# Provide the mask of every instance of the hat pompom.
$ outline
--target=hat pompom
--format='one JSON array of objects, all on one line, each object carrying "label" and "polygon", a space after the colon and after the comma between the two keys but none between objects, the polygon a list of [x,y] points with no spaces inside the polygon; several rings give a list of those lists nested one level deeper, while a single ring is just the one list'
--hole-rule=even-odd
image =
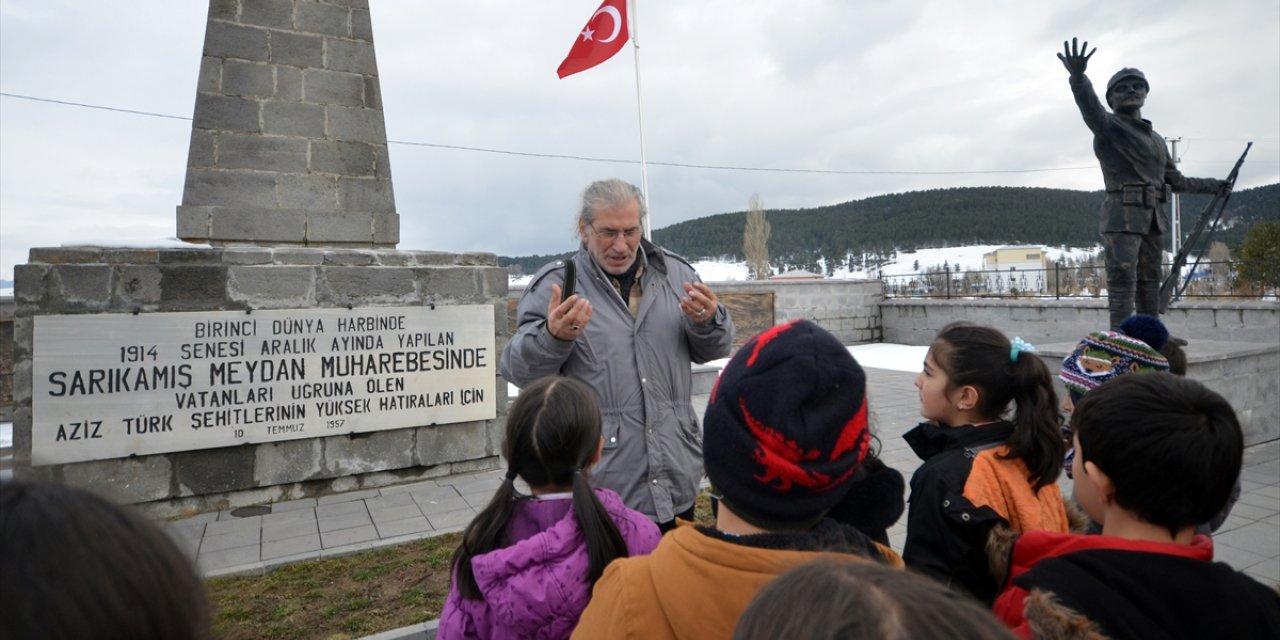
[{"label": "hat pompom", "polygon": [[1119,327],[1120,332],[1143,341],[1154,349],[1159,350],[1165,346],[1169,339],[1169,331],[1161,321],[1155,316],[1143,314],[1136,314],[1125,320]]}]

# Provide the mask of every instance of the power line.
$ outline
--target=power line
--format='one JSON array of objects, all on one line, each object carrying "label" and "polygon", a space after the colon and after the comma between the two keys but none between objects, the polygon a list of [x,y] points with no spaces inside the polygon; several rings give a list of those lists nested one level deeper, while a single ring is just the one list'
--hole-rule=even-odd
[{"label": "power line", "polygon": [[[803,169],[767,167],[752,167],[652,161],[647,164],[683,168],[764,172],[852,175],[949,175],[1026,173],[1096,169],[1096,166],[1031,169],[967,171],[886,171]],[[628,159],[606,158],[559,154],[525,152],[433,143],[387,140],[391,144],[461,150],[519,156],[627,164],[639,164],[640,160]]]},{"label": "power line", "polygon": [[[654,161],[649,161],[650,165],[684,168],[735,171],[839,175],[987,175],[1040,173],[1085,170],[1096,170],[1096,165],[1069,167],[993,170],[943,171],[843,170],[770,167],[754,167]],[[388,144],[475,152],[535,158],[572,160],[588,162],[623,164],[640,164],[640,160],[584,156],[565,154],[541,153],[413,141],[388,140]],[[0,96],[26,100],[153,117],[190,121],[189,117],[104,106],[32,96],[0,92]],[[1234,140],[1229,138],[1199,138],[1203,140]]]},{"label": "power line", "polygon": [[50,103],[116,112],[155,117],[190,121],[191,118],[158,113],[111,107],[45,98],[0,92],[0,96],[40,102]]}]

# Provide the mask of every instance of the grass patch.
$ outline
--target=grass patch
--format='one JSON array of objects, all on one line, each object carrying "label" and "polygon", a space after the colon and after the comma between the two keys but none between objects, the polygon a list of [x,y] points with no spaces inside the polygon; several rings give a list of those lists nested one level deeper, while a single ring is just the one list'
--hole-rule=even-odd
[{"label": "grass patch", "polygon": [[401,545],[337,558],[305,561],[281,567],[265,575],[216,578],[205,581],[214,610],[213,637],[234,639],[265,638],[285,640],[344,640],[438,619],[449,589],[449,560],[461,537],[457,532]]},{"label": "grass patch", "polygon": [[[281,567],[263,576],[224,577],[205,581],[214,610],[214,639],[327,640],[347,640],[437,619],[448,593],[450,560],[462,534],[452,533],[395,546],[336,558],[304,561]],[[712,523],[709,494],[703,490],[696,500],[695,517],[699,523]]]}]

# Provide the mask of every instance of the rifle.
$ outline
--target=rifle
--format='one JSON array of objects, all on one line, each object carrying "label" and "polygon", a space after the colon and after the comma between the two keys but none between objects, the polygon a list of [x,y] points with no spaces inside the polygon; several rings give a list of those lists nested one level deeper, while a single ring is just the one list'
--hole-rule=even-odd
[{"label": "rifle", "polygon": [[[1188,283],[1185,281],[1178,285],[1182,268],[1186,263],[1189,255],[1204,230],[1208,227],[1208,234],[1205,239],[1205,245],[1210,241],[1230,197],[1242,165],[1253,143],[1249,142],[1226,179],[1227,187],[1218,191],[1203,211],[1192,231],[1174,259],[1173,264],[1160,289],[1159,312],[1164,314],[1172,302],[1180,299]],[[1198,253],[1191,269],[1193,275],[1200,262],[1202,256]]]}]

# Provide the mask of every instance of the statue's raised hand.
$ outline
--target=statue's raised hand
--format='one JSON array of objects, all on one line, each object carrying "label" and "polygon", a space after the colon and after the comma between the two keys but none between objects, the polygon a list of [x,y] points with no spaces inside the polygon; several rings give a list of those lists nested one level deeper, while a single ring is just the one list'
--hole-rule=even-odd
[{"label": "statue's raised hand", "polygon": [[1086,40],[1081,46],[1077,47],[1077,39],[1073,37],[1070,43],[1064,41],[1064,52],[1057,55],[1071,75],[1075,76],[1084,74],[1090,57],[1096,52],[1096,47],[1091,51],[1086,54],[1085,52],[1088,48],[1088,43]]}]

